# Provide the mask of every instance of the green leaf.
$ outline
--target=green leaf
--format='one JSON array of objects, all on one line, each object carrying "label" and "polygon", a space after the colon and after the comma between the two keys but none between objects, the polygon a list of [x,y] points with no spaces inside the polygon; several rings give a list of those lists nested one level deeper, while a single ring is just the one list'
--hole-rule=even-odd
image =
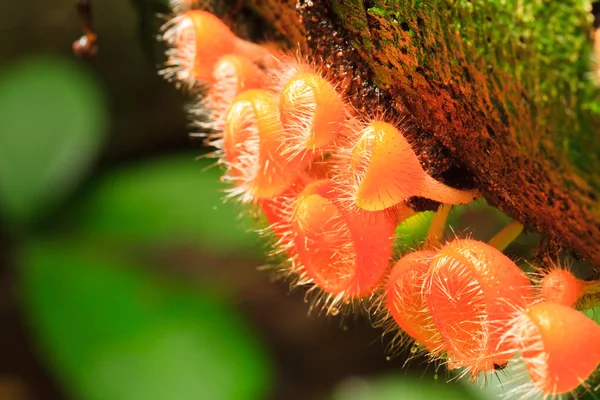
[{"label": "green leaf", "polygon": [[84,400],[219,399],[262,399],[269,384],[269,365],[266,355],[248,327],[232,309],[201,288],[192,288],[160,278],[135,265],[130,265],[82,242],[63,240],[39,240],[28,244],[20,253],[18,275],[25,312],[30,320],[41,349],[61,381],[76,398]]},{"label": "green leaf", "polygon": [[586,310],[583,311],[586,316],[600,324],[600,307],[594,307],[594,308]]},{"label": "green leaf", "polygon": [[105,131],[107,116],[100,89],[89,73],[76,63],[54,58],[29,58],[2,69],[0,84],[0,210],[9,221],[16,224],[30,224],[69,194],[95,160]]},{"label": "green leaf", "polygon": [[354,378],[345,381],[337,387],[331,399],[336,400],[396,400],[400,399],[405,400],[437,400],[441,399],[448,400],[468,400],[476,398],[460,386],[455,383],[447,383],[444,381],[433,381],[425,377],[419,376],[409,376],[399,372],[395,375],[390,375],[382,376],[369,380]]},{"label": "green leaf", "polygon": [[[233,250],[258,252],[260,248],[256,234],[250,232],[253,225],[246,208],[241,206],[237,209],[232,202],[223,202],[225,186],[220,180],[222,170],[208,167],[215,162],[206,160],[196,161],[192,155],[182,155],[169,157],[112,171],[99,179],[78,208],[75,218],[82,230],[93,235],[120,241],[163,243],[193,243],[217,252],[229,252]],[[244,213],[244,219],[239,218]]]},{"label": "green leaf", "polygon": [[402,253],[410,252],[419,247],[425,241],[429,227],[435,212],[427,211],[418,213],[403,221],[396,229],[395,233],[397,238],[395,244],[396,248]]}]

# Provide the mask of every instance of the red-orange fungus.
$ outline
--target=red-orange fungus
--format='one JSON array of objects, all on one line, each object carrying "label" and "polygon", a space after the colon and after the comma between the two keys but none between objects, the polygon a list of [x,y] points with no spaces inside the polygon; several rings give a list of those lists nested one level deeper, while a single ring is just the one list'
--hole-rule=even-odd
[{"label": "red-orange fungus", "polygon": [[532,286],[526,276],[513,261],[496,249],[482,242],[464,239],[456,239],[442,248],[433,259],[425,285],[427,289],[427,303],[447,350],[449,368],[467,367],[473,376],[480,371],[489,371],[494,369],[494,365],[505,365],[515,352],[507,343],[501,344],[500,339],[513,315],[515,306],[524,305],[533,295]]},{"label": "red-orange fungus", "polygon": [[370,295],[382,282],[385,274],[388,270],[389,262],[392,253],[393,235],[396,223],[389,216],[382,213],[371,213],[364,211],[353,213],[344,210],[334,198],[334,193],[328,181],[318,181],[307,186],[298,199],[292,220],[292,225],[295,236],[294,240],[299,258],[307,273],[318,287],[327,293],[345,299],[358,298]]},{"label": "red-orange fungus", "polygon": [[541,302],[530,307],[514,320],[514,326],[511,332],[524,361],[533,383],[538,389],[547,394],[558,394],[570,392],[583,383],[592,373],[600,363],[600,326],[593,321],[571,307],[551,302]]},{"label": "red-orange fungus", "polygon": [[161,72],[167,78],[192,83],[199,81],[212,83],[212,73],[214,66],[218,59],[227,54],[236,54],[247,58],[253,62],[264,64],[268,63],[272,57],[271,53],[268,49],[256,44],[237,37],[219,18],[207,11],[194,9],[186,11],[166,23],[162,29],[165,42],[170,46],[166,53],[168,58],[167,67]]},{"label": "red-orange fungus", "polygon": [[286,242],[292,240],[291,224],[294,208],[299,195],[306,185],[305,181],[302,179],[297,181],[280,195],[271,198],[263,199],[259,199],[257,203],[260,207],[268,223],[272,233],[274,233],[278,240]]},{"label": "red-orange fungus", "polygon": [[578,299],[583,295],[584,287],[584,282],[578,279],[568,270],[560,268],[553,268],[546,272],[540,282],[542,299],[549,301],[556,302],[568,306],[574,306]]},{"label": "red-orange fungus", "polygon": [[320,148],[333,142],[337,136],[346,118],[345,104],[333,85],[317,74],[304,72],[298,72],[290,77],[281,90],[279,109],[285,132],[285,140],[291,149],[308,149],[312,150]]},{"label": "red-orange fungus", "polygon": [[[174,72],[170,74],[181,80],[191,79],[211,82],[213,66],[219,58],[227,54],[235,52],[238,39],[220,19],[211,13],[201,10],[189,10],[170,21],[165,25],[164,39],[174,47],[166,52],[169,59],[169,65],[173,66]],[[167,76],[171,73],[167,72]]]},{"label": "red-orange fungus", "polygon": [[429,269],[429,265],[436,253],[432,251],[415,251],[404,256],[394,265],[386,284],[386,302],[390,313],[399,327],[417,342],[425,346],[433,354],[439,354],[443,349],[443,343],[428,307],[425,294],[423,290],[423,285]]},{"label": "red-orange fungus", "polygon": [[210,87],[208,95],[208,100],[215,123],[212,128],[216,130],[222,130],[223,128],[225,115],[235,97],[245,90],[252,89],[264,88],[267,78],[266,74],[255,64],[243,56],[230,54],[222,57],[215,64],[212,74],[214,83]]},{"label": "red-orange fungus", "polygon": [[234,195],[239,195],[242,201],[251,201],[255,199],[270,198],[280,194],[297,180],[308,163],[308,159],[301,156],[291,158],[281,154],[280,147],[281,125],[277,108],[277,100],[274,94],[264,90],[255,89],[245,91],[235,98],[226,116],[225,127],[223,135],[223,150],[229,173],[226,179],[234,182],[237,186],[233,191]]},{"label": "red-orange fungus", "polygon": [[369,124],[360,132],[358,140],[352,150],[350,165],[351,171],[356,180],[354,184],[356,191],[354,195],[354,201],[358,207],[372,211],[388,208],[413,196],[419,196],[449,204],[458,204],[471,202],[478,196],[475,192],[463,191],[449,187],[435,180],[425,173],[409,143],[401,132],[390,123],[376,121]]},{"label": "red-orange fungus", "polygon": [[270,226],[279,226],[288,223],[288,215],[285,208],[285,204],[282,200],[283,195],[267,199],[259,200],[258,203],[262,210],[264,215],[268,222]]}]

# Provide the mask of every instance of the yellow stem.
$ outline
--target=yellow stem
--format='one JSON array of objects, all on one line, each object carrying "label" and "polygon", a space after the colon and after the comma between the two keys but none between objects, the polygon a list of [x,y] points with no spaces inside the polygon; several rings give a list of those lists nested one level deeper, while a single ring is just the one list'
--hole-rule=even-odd
[{"label": "yellow stem", "polygon": [[428,231],[426,240],[428,248],[433,248],[438,247],[443,237],[445,229],[448,216],[452,208],[452,205],[446,204],[441,204],[437,211],[434,215],[430,226]]},{"label": "yellow stem", "polygon": [[505,250],[521,233],[524,227],[520,222],[514,220],[506,226],[493,237],[488,243],[491,246],[501,251]]}]

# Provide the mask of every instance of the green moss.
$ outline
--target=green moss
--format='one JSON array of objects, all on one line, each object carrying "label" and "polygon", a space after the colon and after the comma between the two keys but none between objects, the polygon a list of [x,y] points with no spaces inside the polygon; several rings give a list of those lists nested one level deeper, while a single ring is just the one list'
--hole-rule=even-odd
[{"label": "green moss", "polygon": [[[443,120],[446,113],[451,112],[453,120],[460,119],[466,123],[475,118],[491,120],[493,129],[515,139],[524,153],[535,156],[538,152],[554,162],[566,174],[573,173],[589,182],[595,190],[600,190],[600,181],[594,172],[600,169],[600,145],[597,140],[600,112],[600,92],[594,78],[591,0],[544,1],[488,0],[389,1],[376,0],[366,10],[353,4],[334,8],[349,31],[360,32],[360,39],[355,44],[374,72],[376,83],[384,87],[397,86],[410,96],[420,97],[427,107],[427,113],[434,119]],[[450,85],[457,86],[459,93],[452,93],[445,97],[439,94]],[[461,115],[461,108],[469,110],[470,115]],[[469,103],[465,108],[454,105],[465,102]]]}]

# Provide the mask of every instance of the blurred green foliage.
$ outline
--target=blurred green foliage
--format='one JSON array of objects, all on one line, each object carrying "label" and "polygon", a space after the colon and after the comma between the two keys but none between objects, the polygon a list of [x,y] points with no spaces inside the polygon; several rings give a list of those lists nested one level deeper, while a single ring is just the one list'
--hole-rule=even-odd
[{"label": "blurred green foliage", "polygon": [[[72,196],[98,155],[108,121],[102,90],[86,70],[72,61],[46,57],[26,59],[4,69],[0,89],[0,213],[10,224],[10,231],[25,233],[15,253],[19,294],[34,337],[43,355],[68,393],[75,398],[84,400],[187,399],[262,399],[271,388],[270,358],[249,325],[228,303],[220,288],[208,283],[193,286],[164,272],[167,268],[129,251],[132,247],[173,246],[185,245],[222,254],[237,252],[247,254],[258,248],[256,236],[248,232],[249,221],[240,221],[232,204],[221,204],[222,189],[217,168],[203,173],[209,162],[195,162],[192,155],[175,156],[115,169],[80,189],[80,196]],[[40,218],[51,215],[51,224],[37,225]]]},{"label": "blurred green foliage", "polygon": [[50,57],[39,57],[20,61],[0,70],[0,205],[3,217],[13,224],[31,224],[67,196],[94,162],[102,141],[107,123],[107,114],[103,96],[97,84],[86,70],[79,68],[72,62]]},{"label": "blurred green foliage", "polygon": [[150,399],[263,399],[269,382],[268,360],[247,326],[232,309],[200,287],[189,287],[149,272],[144,267],[117,258],[88,243],[65,240],[39,240],[30,242],[22,249],[19,274],[25,306],[44,352],[68,388],[77,399],[145,400]]},{"label": "blurred green foliage", "polygon": [[222,202],[226,186],[220,182],[221,169],[213,166],[214,160],[203,159],[195,162],[192,154],[178,156],[172,156],[113,171],[100,178],[81,201],[73,215],[81,230],[99,239],[125,240],[133,243],[192,244],[219,253],[238,251],[242,254],[260,256],[263,251],[256,234],[251,231],[253,224],[251,218],[231,202]]}]

